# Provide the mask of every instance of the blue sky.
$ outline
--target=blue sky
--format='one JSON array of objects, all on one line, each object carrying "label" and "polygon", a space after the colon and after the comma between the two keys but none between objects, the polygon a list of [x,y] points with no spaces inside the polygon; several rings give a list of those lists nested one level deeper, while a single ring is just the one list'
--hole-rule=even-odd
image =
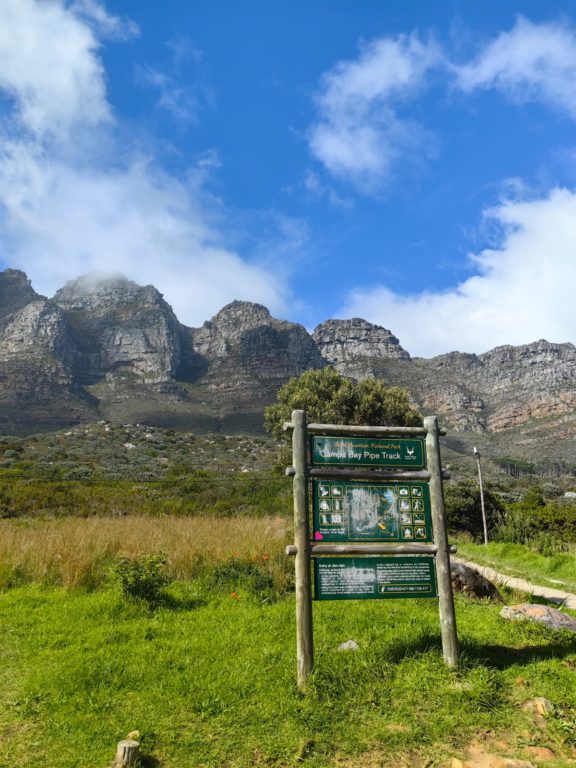
[{"label": "blue sky", "polygon": [[0,266],[25,269],[37,291],[50,295],[67,280],[91,272],[121,272],[140,283],[154,283],[186,324],[198,326],[234,298],[263,302],[277,315],[312,327],[330,317],[360,316],[393,330],[409,353],[426,357],[453,350],[483,352],[498,345],[527,343],[543,337],[555,342],[576,341],[576,314],[573,310],[576,263],[576,2],[365,0],[265,1],[175,0],[159,3],[146,0],[0,0]]}]

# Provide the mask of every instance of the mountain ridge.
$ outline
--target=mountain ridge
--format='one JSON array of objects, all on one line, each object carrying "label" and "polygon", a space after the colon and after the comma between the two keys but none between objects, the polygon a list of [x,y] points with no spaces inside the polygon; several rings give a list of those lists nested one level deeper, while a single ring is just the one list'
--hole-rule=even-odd
[{"label": "mountain ridge", "polygon": [[376,377],[406,388],[422,413],[437,413],[458,441],[467,446],[471,440],[497,447],[498,452],[530,460],[544,443],[547,461],[576,464],[576,347],[570,343],[555,344],[541,339],[525,345],[502,345],[482,354],[451,352],[429,358],[411,357],[391,331],[360,318],[326,320],[309,333],[302,325],[273,317],[265,306],[244,301],[232,301],[197,329],[183,325],[155,286],[141,286],[121,275],[83,276],[64,285],[51,300],[36,293],[24,272],[10,269],[0,272],[0,432],[19,434],[43,431],[101,418],[202,431],[262,431],[262,412],[284,382],[308,369],[331,365],[349,378]]}]

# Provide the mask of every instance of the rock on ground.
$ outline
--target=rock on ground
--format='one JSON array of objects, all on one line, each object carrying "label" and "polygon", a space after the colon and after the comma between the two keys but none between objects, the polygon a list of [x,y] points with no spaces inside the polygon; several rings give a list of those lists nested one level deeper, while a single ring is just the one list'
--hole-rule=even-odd
[{"label": "rock on ground", "polygon": [[482,598],[487,598],[501,602],[501,597],[496,587],[490,581],[473,569],[461,563],[451,562],[451,577],[453,590],[460,592],[473,597]]},{"label": "rock on ground", "polygon": [[545,605],[523,603],[510,606],[506,606],[499,612],[503,618],[513,620],[523,620],[541,623],[552,629],[561,629],[576,632],[576,619],[563,613],[559,610]]}]

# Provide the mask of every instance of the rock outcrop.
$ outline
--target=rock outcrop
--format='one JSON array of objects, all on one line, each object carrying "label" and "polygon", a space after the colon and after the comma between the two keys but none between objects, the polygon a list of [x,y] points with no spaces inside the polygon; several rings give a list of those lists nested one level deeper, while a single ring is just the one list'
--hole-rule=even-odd
[{"label": "rock outcrop", "polygon": [[359,318],[354,318],[349,320],[329,320],[317,326],[313,333],[313,339],[324,360],[344,375],[359,378],[376,375],[378,361],[382,359],[410,360],[410,355],[401,346],[398,339],[388,330]]},{"label": "rock outcrop", "polygon": [[420,404],[426,409],[449,417],[456,429],[483,432],[499,432],[527,424],[533,420],[559,416],[573,412],[576,405],[574,386],[576,379],[576,347],[572,344],[554,344],[541,340],[528,345],[499,347],[479,356],[457,353],[452,353],[427,360],[415,361],[427,386],[418,385]]},{"label": "rock outcrop", "polygon": [[[70,327],[64,314],[57,305],[34,291],[24,273],[14,270],[0,272],[0,431],[30,432],[42,427],[56,427],[69,422],[88,418],[94,415],[92,398],[77,385],[72,369],[77,355]],[[67,413],[63,420],[62,412]]]},{"label": "rock outcrop", "polygon": [[322,368],[325,363],[312,338],[302,325],[273,318],[264,306],[244,301],[234,301],[226,306],[199,329],[190,329],[193,350],[198,360],[204,360],[205,370],[203,380],[211,388],[220,392],[233,392],[244,397],[267,398],[285,382],[311,368]]},{"label": "rock outcrop", "polygon": [[531,420],[556,416],[573,412],[576,406],[576,393],[573,388],[576,377],[576,347],[572,344],[553,344],[543,339],[530,344],[516,347],[508,346],[498,347],[480,356],[482,367],[482,383],[485,389],[489,389],[491,397],[491,411],[487,420],[487,429],[497,432],[527,423]]},{"label": "rock outcrop", "polygon": [[457,563],[452,561],[450,567],[452,587],[454,591],[463,593],[467,596],[482,599],[489,599],[497,602],[501,602],[501,596],[496,586],[481,574],[462,563]]},{"label": "rock outcrop", "polygon": [[4,324],[14,313],[34,300],[43,298],[38,295],[32,287],[30,282],[25,273],[18,270],[8,269],[0,273],[0,333]]},{"label": "rock outcrop", "polygon": [[529,621],[543,624],[552,629],[576,632],[576,621],[573,617],[563,613],[558,609],[543,605],[538,605],[527,603],[506,606],[500,611],[500,615],[506,619],[518,621]]},{"label": "rock outcrop", "polygon": [[97,382],[102,376],[115,373],[134,374],[151,383],[162,382],[173,377],[180,363],[182,327],[160,293],[151,285],[141,287],[121,276],[102,276],[94,275],[80,278],[67,284],[55,294],[54,303],[66,313],[77,351],[75,370],[79,380],[84,384]]}]

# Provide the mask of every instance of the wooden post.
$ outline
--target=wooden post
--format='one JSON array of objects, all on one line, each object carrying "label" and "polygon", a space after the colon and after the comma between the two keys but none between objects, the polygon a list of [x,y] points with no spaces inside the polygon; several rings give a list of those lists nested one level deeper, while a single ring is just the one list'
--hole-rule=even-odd
[{"label": "wooden post", "polygon": [[488,544],[488,537],[486,513],[485,509],[483,485],[482,476],[480,456],[480,452],[477,447],[474,447],[473,454],[477,460],[478,478],[480,495],[482,520],[483,524],[484,544],[486,547]]},{"label": "wooden post", "polygon": [[129,768],[133,766],[135,767],[140,753],[140,747],[139,742],[129,739],[125,739],[118,742],[114,768]]},{"label": "wooden post", "polygon": [[436,569],[438,585],[439,607],[441,634],[444,660],[449,667],[455,669],[459,668],[459,656],[456,623],[451,579],[450,568],[450,561],[445,519],[439,444],[439,432],[437,419],[434,415],[424,419],[424,425],[427,430],[426,443],[428,466],[431,475],[430,484],[431,509],[434,534],[434,542],[437,546],[436,563]]},{"label": "wooden post", "polygon": [[294,477],[293,482],[295,542],[298,549],[295,559],[295,578],[298,684],[299,688],[305,688],[313,668],[313,646],[312,601],[310,567],[310,554],[308,494],[307,434],[306,415],[304,410],[296,410],[292,412],[292,437]]}]

